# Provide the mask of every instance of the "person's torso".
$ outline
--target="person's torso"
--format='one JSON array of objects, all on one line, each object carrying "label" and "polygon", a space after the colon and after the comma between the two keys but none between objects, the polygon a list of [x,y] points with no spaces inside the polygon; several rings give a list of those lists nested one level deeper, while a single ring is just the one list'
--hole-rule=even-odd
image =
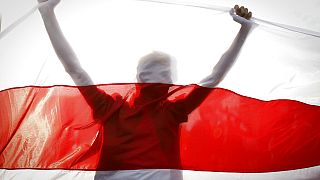
[{"label": "person's torso", "polygon": [[175,168],[180,168],[179,133],[179,124],[176,120],[173,114],[167,110],[167,103],[158,102],[147,105],[137,105],[131,106],[127,103],[125,103],[116,111],[112,115],[109,119],[104,122],[104,130],[103,145],[99,168],[106,170],[136,169]]}]

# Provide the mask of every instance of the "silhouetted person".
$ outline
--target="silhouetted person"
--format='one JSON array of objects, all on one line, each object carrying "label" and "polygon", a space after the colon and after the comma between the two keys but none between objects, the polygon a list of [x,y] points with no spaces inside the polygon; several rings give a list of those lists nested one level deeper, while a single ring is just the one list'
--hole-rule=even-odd
[{"label": "silhouetted person", "polygon": [[[178,171],[169,169],[181,169],[179,138],[179,125],[184,122],[187,122],[189,114],[200,105],[210,92],[210,88],[205,88],[195,87],[186,97],[173,101],[167,100],[169,95],[168,91],[173,82],[172,77],[174,71],[172,71],[173,58],[169,55],[165,53],[156,51],[141,58],[137,68],[137,77],[138,84],[124,97],[116,94],[110,95],[96,87],[87,73],[81,66],[79,61],[74,52],[61,31],[57,20],[54,13],[54,8],[61,0],[49,0],[48,4],[40,8],[40,12],[54,49],[66,71],[69,74],[92,109],[93,116],[97,122],[102,124],[103,129],[99,135],[103,138],[102,152],[97,170],[115,170],[108,172],[97,172],[95,178],[98,179],[146,179],[177,180],[182,179],[182,174]],[[245,40],[252,28],[252,23],[246,20],[251,18],[251,13],[246,8],[235,6],[236,15],[232,14],[235,21],[240,22],[242,26],[238,34],[230,47],[223,55],[220,60],[213,69],[212,73],[200,82],[201,86],[208,87],[214,87],[221,81],[236,59]],[[160,169],[153,171],[141,171],[141,169]],[[133,171],[114,171],[117,170],[126,170],[130,169]],[[48,0],[38,0],[38,2],[45,2]]]}]

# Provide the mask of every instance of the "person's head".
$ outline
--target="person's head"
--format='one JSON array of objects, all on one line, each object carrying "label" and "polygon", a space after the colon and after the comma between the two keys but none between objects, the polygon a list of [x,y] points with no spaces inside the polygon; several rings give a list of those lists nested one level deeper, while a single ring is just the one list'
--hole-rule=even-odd
[{"label": "person's head", "polygon": [[175,79],[176,75],[175,70],[176,72],[175,60],[173,57],[165,53],[157,51],[155,51],[151,53],[146,55],[141,58],[137,67],[137,73],[136,77],[138,82],[141,83],[155,83],[172,84]]}]

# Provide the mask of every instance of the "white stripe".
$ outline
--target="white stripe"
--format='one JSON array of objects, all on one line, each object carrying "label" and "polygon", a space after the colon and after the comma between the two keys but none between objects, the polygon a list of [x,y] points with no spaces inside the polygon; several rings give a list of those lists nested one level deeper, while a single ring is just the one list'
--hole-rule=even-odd
[{"label": "white stripe", "polygon": [[229,12],[231,8],[229,7],[217,6],[215,5],[205,4],[197,2],[187,2],[177,1],[169,0],[171,1],[166,1],[160,0],[162,1],[156,0],[135,0],[138,1],[142,1],[149,2],[160,3],[174,5],[186,6],[191,7],[207,9],[212,10],[219,11],[227,13]]},{"label": "white stripe", "polygon": [[[161,3],[175,5],[187,6],[192,7],[208,9],[218,11],[225,12],[229,12],[231,8],[206,4],[202,4],[194,2],[190,2],[172,1],[173,0],[168,1],[148,0],[136,0],[139,1],[152,2],[157,3]],[[275,26],[291,31],[304,34],[306,35],[310,35],[315,37],[320,38],[320,33],[315,31],[310,30],[297,27],[273,22],[264,20],[257,18],[252,18],[257,24],[262,23]],[[0,32],[0,40],[16,27],[24,21],[33,13],[39,8],[45,4],[49,2],[49,1],[41,3],[40,3],[34,7],[24,15],[17,20],[8,27],[1,32],[1,31]],[[0,25],[0,30],[1,30],[1,23]]]},{"label": "white stripe", "polygon": [[27,180],[36,180],[40,179],[45,180],[54,180],[58,179],[71,180],[89,180],[94,179],[101,180],[105,179],[110,180],[303,180],[320,180],[320,166],[313,167],[295,170],[275,172],[257,173],[240,173],[218,172],[199,171],[181,170],[172,170],[168,169],[154,170],[134,170],[112,171],[102,171],[98,172],[94,171],[61,170],[8,170],[0,169],[0,179],[3,180],[11,179],[12,180],[18,180],[22,179]]},{"label": "white stripe", "polygon": [[[34,7],[21,17],[15,21],[15,22],[10,25],[5,29],[2,32],[0,27],[0,40],[4,37],[14,29],[20,24],[23,22],[39,8],[48,3],[48,0],[47,2],[43,2],[38,4]],[[0,21],[1,23],[1,19],[0,17]]]},{"label": "white stripe", "polygon": [[[227,7],[213,5],[200,3],[196,2],[188,2],[173,0],[168,1],[166,0],[136,0],[139,1],[144,1],[148,2],[161,3],[175,5],[186,6],[200,8],[218,11],[225,12],[229,12],[231,8]],[[291,31],[320,38],[320,33],[315,31],[313,31],[306,29],[287,25],[274,22],[268,21],[261,19],[253,17],[252,20],[256,23],[262,25],[269,25],[274,26],[285,29]]]},{"label": "white stripe", "polygon": [[297,27],[273,22],[253,17],[252,19],[253,21],[258,23],[258,24],[262,25],[266,24],[267,25],[271,25],[281,28],[291,31],[304,34],[307,35],[313,36],[317,38],[320,38],[320,33],[315,31],[310,30]]},{"label": "white stripe", "polygon": [[[231,8],[227,7],[213,5],[200,3],[196,2],[187,2],[178,0],[169,0],[171,1],[163,0],[135,0],[138,1],[144,1],[148,2],[161,3],[175,5],[186,6],[200,8],[218,11],[225,12],[229,12]],[[320,38],[320,33],[315,31],[313,31],[306,29],[287,25],[274,22],[268,21],[261,19],[253,17],[252,20],[256,23],[262,25],[269,25],[274,26],[285,29],[291,31]]]}]

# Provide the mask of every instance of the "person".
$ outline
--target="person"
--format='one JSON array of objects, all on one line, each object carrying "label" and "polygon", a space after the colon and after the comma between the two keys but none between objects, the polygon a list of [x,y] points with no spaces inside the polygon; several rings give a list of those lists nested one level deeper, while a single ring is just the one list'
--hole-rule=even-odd
[{"label": "person", "polygon": [[[168,91],[173,82],[173,70],[172,72],[173,61],[171,56],[165,53],[156,51],[141,58],[137,67],[137,84],[134,92],[130,93],[130,97],[123,97],[117,94],[108,94],[96,86],[88,74],[82,67],[76,55],[64,36],[62,32],[55,16],[54,9],[61,0],[38,0],[39,3],[44,2],[48,3],[39,9],[41,15],[46,29],[54,49],[65,70],[71,77],[92,110],[92,114],[94,118],[103,128],[99,136],[103,136],[102,150],[97,170],[106,170],[109,172],[98,171],[95,176],[95,179],[172,179],[177,180],[182,179],[181,173],[172,169],[181,169],[180,151],[179,142],[179,128],[180,124],[188,121],[188,115],[201,104],[211,91],[209,89],[216,86],[223,78],[231,67],[238,55],[245,40],[254,26],[249,20],[253,14],[246,8],[237,6],[234,7],[235,14],[231,12],[233,19],[241,24],[240,30],[229,48],[214,67],[211,74],[200,82],[201,86],[210,88],[201,88],[197,86],[186,96],[175,101],[168,100]],[[158,171],[139,171],[135,171],[143,169],[158,169]],[[131,172],[118,170],[132,170]]]}]

